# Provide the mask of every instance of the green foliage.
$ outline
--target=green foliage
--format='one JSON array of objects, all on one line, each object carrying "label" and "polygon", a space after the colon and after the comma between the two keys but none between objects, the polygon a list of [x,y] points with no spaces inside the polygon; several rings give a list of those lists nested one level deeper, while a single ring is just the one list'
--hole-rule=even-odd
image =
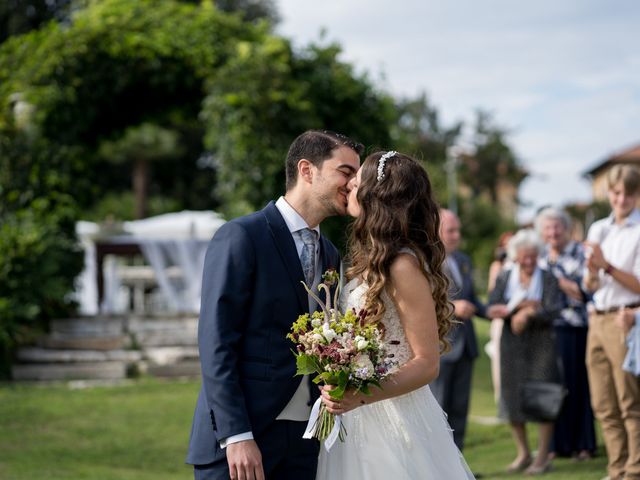
[{"label": "green foliage", "polygon": [[72,232],[65,228],[72,221],[76,214],[73,201],[69,197],[53,194],[47,198],[37,198],[18,211],[2,213],[0,225],[0,373],[6,375],[12,350],[16,343],[23,343],[30,340],[36,330],[46,327],[44,321],[55,316],[65,316],[72,306],[66,298],[72,288],[74,279],[81,269],[82,257]]},{"label": "green foliage", "polygon": [[[152,184],[151,195],[169,186],[184,196],[179,206],[211,206],[211,174],[205,176],[195,163],[202,150],[202,130],[197,118],[204,92],[204,81],[232,54],[235,41],[259,38],[268,27],[245,25],[239,17],[222,14],[206,1],[197,6],[173,2],[102,0],[76,12],[68,25],[52,22],[24,36],[10,38],[0,46],[0,218],[2,227],[0,293],[0,340],[5,359],[15,342],[26,339],[26,332],[54,315],[62,315],[68,306],[66,300],[83,260],[75,245],[74,224],[81,208],[89,210],[109,193],[114,194],[130,189],[132,171],[139,160],[177,159],[157,175],[164,182]],[[116,159],[128,159],[128,164],[118,165]]]},{"label": "green foliage", "polygon": [[398,101],[397,108],[398,119],[393,128],[394,145],[397,149],[410,155],[422,162],[423,166],[427,169],[436,197],[444,207],[448,195],[445,170],[445,163],[447,159],[447,148],[455,144],[460,135],[462,128],[462,122],[457,122],[449,126],[442,125],[438,110],[430,104],[427,95],[423,93],[414,98],[409,98]]},{"label": "green foliage", "polygon": [[[134,194],[131,192],[115,192],[104,195],[98,202],[93,205],[91,209],[83,212],[82,219],[99,223],[104,222],[123,221],[135,219],[136,215],[136,206]],[[181,207],[181,203],[175,198],[159,195],[154,195],[147,198],[147,207],[149,216],[154,216],[169,212],[179,211]]]},{"label": "green foliage", "polygon": [[459,136],[462,128],[462,123],[458,122],[446,127],[441,124],[440,115],[437,109],[431,105],[427,95],[423,93],[414,98],[406,98],[398,101],[398,120],[394,130],[394,138],[399,147],[414,155],[414,150],[422,154],[427,158],[438,163],[444,163],[446,159],[446,146],[453,145]]},{"label": "green foliage", "polygon": [[207,126],[205,144],[213,152],[217,168],[218,180],[216,192],[228,217],[240,215],[262,207],[267,201],[284,193],[284,161],[289,144],[297,135],[310,128],[330,129],[348,135],[368,145],[389,145],[388,127],[392,118],[392,107],[389,98],[375,91],[366,78],[354,74],[351,67],[337,60],[339,49],[335,46],[311,46],[296,56],[286,40],[267,37],[263,42],[255,43],[241,42],[237,45],[236,56],[218,70],[209,85],[209,94],[204,104],[203,117]]},{"label": "green foliage", "polygon": [[216,177],[210,167],[195,162],[202,154],[202,126],[198,119],[206,79],[234,53],[236,41],[253,41],[267,34],[267,25],[247,25],[238,17],[221,13],[208,2],[193,6],[172,1],[155,2],[148,0],[129,1],[103,0],[75,13],[70,25],[50,24],[25,36],[12,38],[0,47],[0,129],[16,114],[12,100],[18,95],[33,111],[29,119],[32,130],[55,144],[82,149],[87,173],[80,179],[91,185],[91,196],[80,203],[85,208],[108,192],[129,190],[135,161],[119,167],[99,154],[100,144],[120,142],[130,127],[151,122],[158,127],[175,132],[180,154],[164,168],[150,175],[150,194],[170,193],[180,200],[182,208],[203,209],[216,207],[212,200],[212,186]]},{"label": "green foliage", "polygon": [[469,254],[472,258],[474,266],[474,273],[481,275],[474,281],[478,292],[486,291],[487,273],[490,264],[494,258],[494,251],[497,245],[498,237],[505,231],[517,229],[514,219],[505,218],[496,210],[496,206],[482,199],[475,198],[471,200],[462,200],[459,204],[460,210],[459,214],[461,221],[463,233],[463,243],[461,249]]},{"label": "green foliage", "polygon": [[53,19],[63,19],[67,14],[71,0],[3,0],[0,4],[0,44],[10,36],[23,34],[40,27],[44,23]]},{"label": "green foliage", "polygon": [[471,188],[475,195],[488,194],[493,204],[497,204],[498,194],[498,185],[501,180],[505,180],[517,186],[523,181],[528,174],[520,165],[517,157],[507,142],[506,136],[508,132],[494,124],[490,114],[483,111],[477,111],[473,143],[476,151],[471,155],[465,157],[461,169],[461,179]]}]

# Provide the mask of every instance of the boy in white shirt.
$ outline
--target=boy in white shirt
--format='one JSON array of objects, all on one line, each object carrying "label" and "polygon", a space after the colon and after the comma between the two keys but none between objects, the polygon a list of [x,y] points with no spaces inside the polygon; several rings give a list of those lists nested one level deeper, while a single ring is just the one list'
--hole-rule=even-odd
[{"label": "boy in white shirt", "polygon": [[611,215],[594,223],[589,230],[585,244],[588,253],[587,268],[584,279],[585,289],[594,292],[593,299],[595,310],[590,313],[587,347],[587,363],[593,409],[601,424],[608,455],[608,471],[610,479],[640,479],[640,383],[637,377],[621,369],[627,350],[622,322],[618,317],[628,317],[620,313],[640,307],[640,211],[635,207],[640,195],[640,171],[629,165],[616,165],[608,174],[609,201],[612,208]]}]

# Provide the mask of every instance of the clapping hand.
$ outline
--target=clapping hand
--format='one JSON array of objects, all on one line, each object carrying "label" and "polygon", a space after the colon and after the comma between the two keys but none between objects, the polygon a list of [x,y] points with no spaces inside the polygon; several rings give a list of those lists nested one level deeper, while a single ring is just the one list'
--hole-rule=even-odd
[{"label": "clapping hand", "polygon": [[527,326],[531,317],[535,314],[536,309],[534,305],[529,304],[521,308],[512,316],[511,321],[511,330],[515,335],[519,335],[523,333]]},{"label": "clapping hand", "polygon": [[504,318],[508,316],[510,312],[506,304],[495,304],[488,307],[487,312],[487,316],[492,319],[500,318]]},{"label": "clapping hand", "polygon": [[586,264],[588,268],[591,272],[595,273],[599,270],[607,267],[607,263],[604,258],[603,253],[599,244],[594,242],[584,242],[585,247],[591,252],[586,257]]}]

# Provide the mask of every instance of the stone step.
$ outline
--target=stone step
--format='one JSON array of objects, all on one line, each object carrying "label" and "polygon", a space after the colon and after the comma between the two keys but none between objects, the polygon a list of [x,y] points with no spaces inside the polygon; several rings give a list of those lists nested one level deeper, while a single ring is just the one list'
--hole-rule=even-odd
[{"label": "stone step", "polygon": [[126,378],[127,367],[125,362],[121,361],[106,361],[104,362],[68,363],[30,364],[17,364],[12,367],[12,379],[19,381],[53,381],[70,380],[93,379],[122,379]]},{"label": "stone step", "polygon": [[144,317],[133,316],[128,320],[127,329],[132,335],[138,345],[142,347],[188,346],[197,346],[197,341],[198,319],[194,317]]},{"label": "stone step", "polygon": [[166,365],[182,362],[187,360],[191,361],[194,360],[198,361],[199,357],[198,347],[188,346],[173,346],[171,347],[154,347],[144,348],[142,352],[145,359],[148,360],[149,364],[157,366]]},{"label": "stone step", "polygon": [[82,317],[66,319],[56,319],[51,322],[51,335],[67,337],[98,337],[102,336],[113,337],[123,335],[125,322],[123,317],[112,317],[101,316],[97,317]]},{"label": "stone step", "polygon": [[189,332],[177,331],[175,332],[148,332],[133,334],[136,344],[143,348],[150,347],[190,346],[197,346],[197,335]]},{"label": "stone step", "polygon": [[73,336],[69,337],[58,334],[52,334],[42,338],[38,341],[38,345],[43,348],[69,350],[99,350],[103,351],[124,349],[130,345],[130,338],[124,335],[112,336],[82,337],[77,337]]},{"label": "stone step", "polygon": [[34,347],[22,347],[17,352],[16,357],[19,362],[28,363],[70,363],[120,361],[128,363],[138,362],[142,359],[143,353],[139,351],[131,350],[110,350],[106,351],[96,350],[71,350],[49,349]]},{"label": "stone step", "polygon": [[146,372],[150,375],[158,377],[200,377],[200,362],[195,360],[186,360],[174,364],[166,365],[147,365]]},{"label": "stone step", "polygon": [[147,317],[133,316],[126,322],[126,330],[132,333],[145,332],[187,330],[197,332],[198,324],[198,317]]}]

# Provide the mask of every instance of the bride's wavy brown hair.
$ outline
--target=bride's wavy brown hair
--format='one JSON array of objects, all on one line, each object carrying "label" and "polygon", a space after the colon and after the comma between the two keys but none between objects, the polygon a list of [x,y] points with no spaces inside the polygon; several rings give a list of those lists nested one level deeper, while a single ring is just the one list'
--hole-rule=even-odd
[{"label": "bride's wavy brown hair", "polygon": [[446,255],[444,247],[439,235],[440,223],[439,207],[433,196],[431,182],[425,169],[415,160],[399,152],[387,159],[383,169],[384,177],[377,181],[379,160],[385,152],[377,152],[368,156],[362,164],[360,182],[358,186],[357,199],[361,212],[353,222],[349,245],[352,266],[347,271],[348,278],[362,277],[369,286],[365,299],[364,307],[369,313],[367,322],[379,322],[386,310],[381,297],[382,291],[388,284],[391,264],[402,249],[408,249],[416,254],[422,272],[431,284],[436,314],[441,351],[448,351],[449,345],[446,336],[452,324],[453,307],[448,298],[448,280],[441,267]]}]

